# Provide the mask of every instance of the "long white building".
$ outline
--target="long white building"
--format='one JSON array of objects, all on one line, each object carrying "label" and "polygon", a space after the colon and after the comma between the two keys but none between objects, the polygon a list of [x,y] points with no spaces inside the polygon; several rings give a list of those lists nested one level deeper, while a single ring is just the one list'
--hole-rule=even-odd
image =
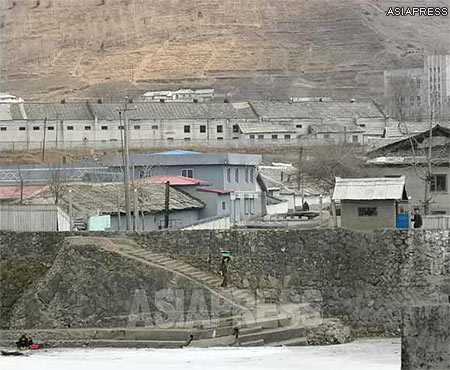
[{"label": "long white building", "polygon": [[[364,132],[376,137],[382,137],[385,125],[385,116],[375,104],[370,102],[306,101],[308,102],[256,102],[222,103],[141,102],[129,104],[129,124],[130,146],[143,148],[164,147],[203,146],[207,147],[292,145],[341,141],[342,131],[359,132],[348,136],[348,143],[363,144]],[[98,148],[121,148],[124,131],[123,114],[118,114],[122,104],[83,102],[51,103],[22,102],[0,104],[0,149],[40,149],[44,142],[47,148],[93,147]],[[341,127],[343,130],[332,130],[323,134],[319,125]]]}]

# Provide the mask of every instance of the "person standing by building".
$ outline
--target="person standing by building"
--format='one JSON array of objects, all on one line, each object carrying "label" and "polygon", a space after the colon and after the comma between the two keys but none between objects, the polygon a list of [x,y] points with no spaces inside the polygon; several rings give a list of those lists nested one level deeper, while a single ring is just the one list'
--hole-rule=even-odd
[{"label": "person standing by building", "polygon": [[423,224],[422,216],[421,216],[419,212],[419,208],[415,208],[414,211],[414,215],[412,219],[412,223],[413,221],[414,223],[413,227],[416,228],[421,228]]}]

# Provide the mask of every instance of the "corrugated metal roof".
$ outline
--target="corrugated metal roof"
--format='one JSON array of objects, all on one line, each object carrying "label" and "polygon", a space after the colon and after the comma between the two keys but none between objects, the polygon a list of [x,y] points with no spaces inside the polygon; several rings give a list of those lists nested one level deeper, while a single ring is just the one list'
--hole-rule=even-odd
[{"label": "corrugated metal roof", "polygon": [[243,122],[238,124],[240,129],[244,134],[261,133],[295,133],[296,130],[293,124],[285,122],[281,122],[277,123],[273,122],[269,122],[265,123],[261,122]]},{"label": "corrugated metal roof", "polygon": [[70,102],[66,103],[23,103],[23,107],[26,115],[24,118],[19,104],[11,104],[11,113],[14,119],[43,120],[46,118],[49,120],[93,120],[94,118],[89,109],[87,103],[83,102]]},{"label": "corrugated metal roof", "polygon": [[389,199],[398,200],[402,199],[405,188],[405,177],[402,176],[397,178],[365,178],[345,179],[336,177],[336,183],[333,195],[333,200],[384,200]]},{"label": "corrugated metal roof", "polygon": [[170,185],[178,186],[187,185],[196,185],[207,184],[202,180],[182,176],[180,175],[163,175],[159,176],[155,176],[144,178],[136,181],[141,182],[157,183],[161,184],[165,183],[169,180]]},{"label": "corrugated metal roof", "polygon": [[[103,184],[71,184],[67,186],[72,190],[73,213],[75,217],[83,217],[95,215],[99,212],[105,214],[113,214],[117,213],[119,208],[121,213],[125,213],[125,207],[123,183],[105,183]],[[165,194],[165,184],[143,183],[138,183],[139,210],[150,213],[164,212]],[[178,210],[197,209],[203,208],[204,204],[199,200],[189,195],[171,187],[169,207],[172,211]],[[37,194],[37,196],[28,198],[25,202],[33,204],[54,204],[54,193],[49,190]],[[66,188],[59,204],[62,208],[68,211],[68,190]],[[134,197],[131,197],[132,209],[134,208]]]},{"label": "corrugated metal roof", "polygon": [[[165,103],[153,102],[140,102],[129,105],[133,108],[137,108],[129,111],[129,117],[131,120],[146,119],[241,119],[256,119],[256,116],[250,106],[238,109],[231,104],[223,103],[193,103],[169,102]],[[107,120],[119,120],[119,115],[116,108],[121,106],[121,104],[108,104],[88,103],[93,113],[98,119]]]},{"label": "corrugated metal roof", "polygon": [[11,104],[3,103],[1,103],[0,106],[0,121],[10,120],[14,119],[12,117],[10,108]]},{"label": "corrugated metal roof", "polygon": [[251,104],[259,117],[268,119],[285,118],[352,118],[369,117],[384,118],[383,114],[374,103],[370,102],[327,101],[325,102],[252,102]]}]

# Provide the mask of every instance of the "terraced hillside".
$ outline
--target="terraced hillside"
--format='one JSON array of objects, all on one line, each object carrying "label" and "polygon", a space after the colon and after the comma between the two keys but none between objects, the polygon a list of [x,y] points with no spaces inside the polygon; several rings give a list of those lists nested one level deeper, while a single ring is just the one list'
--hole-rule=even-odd
[{"label": "terraced hillside", "polygon": [[420,61],[420,53],[448,48],[449,17],[387,17],[385,13],[389,6],[404,5],[449,6],[449,0],[415,0],[407,1],[368,0],[97,0],[0,0],[1,59],[3,90],[29,98],[53,100],[63,97],[115,97],[127,91],[137,92],[155,88],[213,86],[222,94],[231,93],[233,98],[266,98],[272,96],[279,98],[295,95],[372,96],[382,92],[382,69],[403,66],[416,66]]}]

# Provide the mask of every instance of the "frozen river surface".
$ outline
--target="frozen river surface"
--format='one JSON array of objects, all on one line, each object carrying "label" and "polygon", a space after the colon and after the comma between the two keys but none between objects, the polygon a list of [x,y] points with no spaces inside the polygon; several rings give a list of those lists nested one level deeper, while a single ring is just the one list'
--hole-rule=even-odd
[{"label": "frozen river surface", "polygon": [[200,370],[251,369],[265,370],[269,369],[324,370],[400,370],[400,339],[365,339],[342,345],[316,347],[258,347],[252,348],[166,349],[70,349],[42,350],[34,352],[29,357],[0,357],[0,370],[98,370],[105,369],[109,370],[178,369]]}]

